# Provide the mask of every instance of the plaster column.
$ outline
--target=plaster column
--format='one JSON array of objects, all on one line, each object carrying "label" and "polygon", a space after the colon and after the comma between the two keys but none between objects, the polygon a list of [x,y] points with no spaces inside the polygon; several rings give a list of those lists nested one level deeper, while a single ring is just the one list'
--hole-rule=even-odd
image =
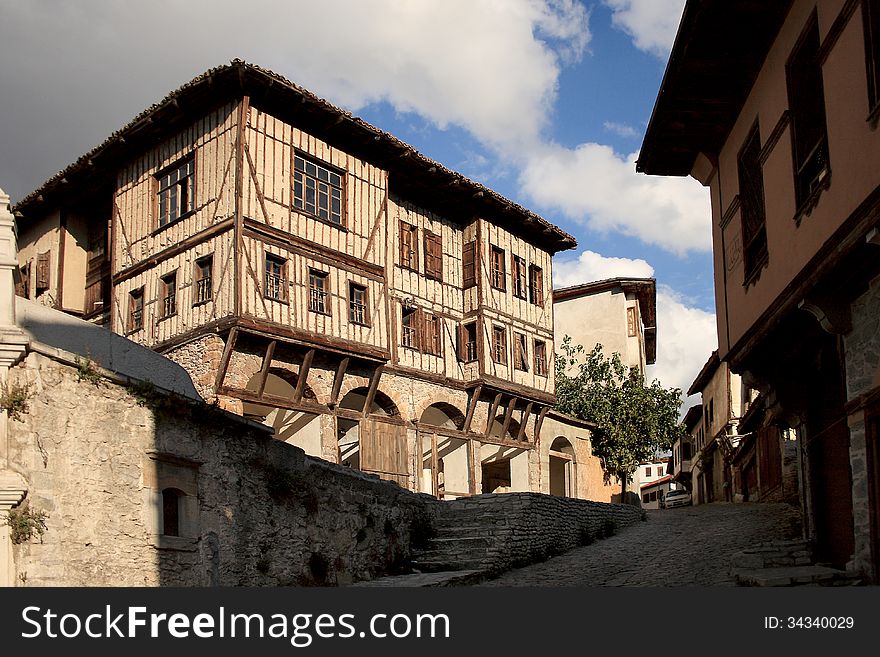
[{"label": "plaster column", "polygon": [[[15,320],[15,300],[14,271],[18,267],[14,218],[9,209],[9,197],[0,188],[0,394],[6,389],[9,368],[19,361],[25,353],[28,342],[27,337],[17,326]],[[9,510],[21,503],[27,491],[27,484],[19,474],[9,470],[8,453],[8,416],[6,410],[0,410],[0,586],[14,586],[14,566],[7,522]]]},{"label": "plaster column", "polygon": [[21,475],[8,471],[0,471],[0,586],[7,587],[16,585],[14,576],[15,570],[13,559],[9,528],[7,522],[9,511],[20,504],[27,492],[27,484]]}]

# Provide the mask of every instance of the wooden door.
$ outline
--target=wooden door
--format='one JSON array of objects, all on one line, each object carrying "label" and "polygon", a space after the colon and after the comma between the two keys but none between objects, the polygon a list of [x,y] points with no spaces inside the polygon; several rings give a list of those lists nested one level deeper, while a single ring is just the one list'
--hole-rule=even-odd
[{"label": "wooden door", "polygon": [[409,459],[407,447],[407,432],[405,426],[378,418],[369,417],[360,422],[360,463],[362,471],[375,474],[384,479],[396,482],[405,488],[409,488]]}]

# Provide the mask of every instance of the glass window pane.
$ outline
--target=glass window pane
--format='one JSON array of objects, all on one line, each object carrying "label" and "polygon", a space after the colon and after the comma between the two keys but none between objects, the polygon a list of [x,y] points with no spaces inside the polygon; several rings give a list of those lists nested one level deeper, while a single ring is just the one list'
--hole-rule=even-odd
[{"label": "glass window pane", "polygon": [[296,156],[295,159],[295,169],[300,171],[304,171],[305,169],[305,163],[302,157]]}]

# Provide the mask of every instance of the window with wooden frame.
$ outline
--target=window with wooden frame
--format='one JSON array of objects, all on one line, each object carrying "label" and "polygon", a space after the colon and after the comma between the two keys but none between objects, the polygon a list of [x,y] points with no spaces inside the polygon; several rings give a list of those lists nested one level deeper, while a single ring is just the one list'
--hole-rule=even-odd
[{"label": "window with wooden frame", "polygon": [[349,322],[357,324],[367,326],[369,325],[369,315],[367,299],[367,289],[365,286],[349,282]]},{"label": "window with wooden frame", "polygon": [[492,338],[492,358],[495,363],[506,365],[507,363],[507,351],[506,330],[504,327],[493,325]]},{"label": "window with wooden frame", "polygon": [[440,235],[435,234],[431,231],[425,230],[424,236],[425,270],[425,277],[439,281],[443,281],[442,262],[442,245]]},{"label": "window with wooden frame", "polygon": [[144,287],[139,288],[131,291],[129,295],[128,308],[128,314],[127,331],[132,332],[142,329],[144,325]]},{"label": "window with wooden frame", "polygon": [[413,307],[401,307],[401,324],[402,328],[401,339],[402,346],[414,349],[419,349],[418,310]]},{"label": "window with wooden frame", "polygon": [[159,319],[166,319],[176,314],[177,310],[176,296],[177,286],[177,272],[175,271],[161,277],[160,282],[160,312]]},{"label": "window with wooden frame", "polygon": [[31,265],[31,261],[22,266],[19,266],[18,271],[19,275],[15,284],[16,295],[17,295],[23,298],[30,298],[30,287]]},{"label": "window with wooden frame", "polygon": [[521,371],[528,371],[527,343],[527,339],[525,334],[514,332],[514,368]]},{"label": "window with wooden frame", "polygon": [[518,297],[522,299],[526,299],[527,293],[527,267],[525,259],[512,254],[512,289],[514,296]]},{"label": "window with wooden frame", "polygon": [[329,282],[328,273],[309,268],[309,310],[316,313],[323,314],[329,314],[327,299],[328,294]]},{"label": "window with wooden frame", "polygon": [[634,337],[638,335],[638,325],[637,310],[635,306],[631,306],[627,308],[627,333],[628,337]]},{"label": "window with wooden frame", "polygon": [[535,339],[533,350],[534,366],[534,373],[538,376],[547,376],[548,370],[546,347],[546,343],[544,341]]},{"label": "window with wooden frame", "polygon": [[739,192],[744,270],[744,284],[748,284],[768,261],[768,255],[763,174],[760,158],[761,149],[759,128],[757,122],[746,140],[738,155]]},{"label": "window with wooden frame", "polygon": [[477,341],[478,330],[477,332],[477,322],[470,322],[459,327],[459,359],[463,362],[472,362],[478,360]]},{"label": "window with wooden frame", "polygon": [[540,306],[544,305],[543,273],[542,268],[533,264],[529,266],[529,299],[532,304]]},{"label": "window with wooden frame", "polygon": [[399,246],[400,264],[404,267],[413,270],[418,270],[418,245],[417,241],[418,227],[403,221],[399,221]]},{"label": "window with wooden frame", "polygon": [[492,287],[502,291],[506,291],[506,280],[505,253],[503,249],[491,245],[490,250],[490,282]]},{"label": "window with wooden frame", "polygon": [[793,157],[796,203],[799,210],[822,185],[830,173],[822,70],[819,55],[820,42],[817,17],[814,12],[809,24],[795,48],[787,64],[788,97],[791,116]]},{"label": "window with wooden frame", "polygon": [[863,0],[862,5],[866,55],[866,63],[869,105],[868,109],[870,114],[875,115],[880,105],[880,0]]},{"label": "window with wooden frame", "polygon": [[339,171],[318,163],[298,153],[294,153],[293,179],[293,204],[296,208],[337,226],[343,226],[343,174]]},{"label": "window with wooden frame", "polygon": [[194,305],[204,303],[211,300],[213,295],[213,254],[199,258],[195,261],[194,274],[195,293],[194,298]]},{"label": "window with wooden frame", "polygon": [[35,290],[37,295],[49,289],[50,285],[50,261],[51,255],[49,251],[38,254],[36,262]]},{"label": "window with wooden frame", "polygon": [[279,256],[267,253],[265,259],[264,294],[266,298],[278,301],[287,301],[287,260]]},{"label": "window with wooden frame", "polygon": [[436,315],[427,314],[423,314],[424,320],[424,338],[423,351],[428,354],[440,356],[443,352],[442,335],[442,318]]},{"label": "window with wooden frame", "polygon": [[191,154],[155,175],[157,183],[158,215],[158,224],[160,228],[173,222],[193,211],[195,207],[194,201],[195,195],[195,154]]}]

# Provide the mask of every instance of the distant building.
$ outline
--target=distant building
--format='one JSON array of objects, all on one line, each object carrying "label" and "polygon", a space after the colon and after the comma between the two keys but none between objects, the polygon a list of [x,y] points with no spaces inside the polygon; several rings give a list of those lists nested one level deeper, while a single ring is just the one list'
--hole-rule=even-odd
[{"label": "distant building", "polygon": [[651,278],[614,278],[605,280],[556,289],[553,293],[553,302],[556,348],[557,354],[565,336],[570,336],[572,345],[582,345],[588,353],[598,344],[602,345],[604,354],[609,357],[614,353],[620,354],[622,362],[629,367],[636,367],[644,376],[646,366],[656,362],[656,280]]}]

